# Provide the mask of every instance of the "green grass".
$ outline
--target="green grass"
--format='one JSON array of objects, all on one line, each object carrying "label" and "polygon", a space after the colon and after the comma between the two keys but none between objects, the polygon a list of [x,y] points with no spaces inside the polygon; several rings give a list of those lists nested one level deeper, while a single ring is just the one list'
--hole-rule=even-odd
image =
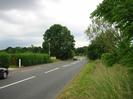
[{"label": "green grass", "polygon": [[58,99],[133,99],[133,97],[131,93],[131,88],[129,83],[129,79],[127,69],[126,67],[118,65],[111,67],[107,67],[103,65],[100,61],[91,61],[83,68],[79,74],[80,75],[77,75],[75,79],[70,82],[60,94],[57,98]]}]

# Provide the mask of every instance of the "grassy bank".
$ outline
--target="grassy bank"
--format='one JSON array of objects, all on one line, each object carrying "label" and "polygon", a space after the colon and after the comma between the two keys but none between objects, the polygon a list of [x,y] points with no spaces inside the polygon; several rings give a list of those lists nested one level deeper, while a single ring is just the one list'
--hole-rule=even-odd
[{"label": "grassy bank", "polygon": [[111,67],[107,67],[103,65],[100,61],[94,61],[96,62],[91,61],[93,62],[89,62],[80,73],[70,84],[66,86],[64,90],[57,98],[58,99],[133,99],[131,92],[131,88],[129,84],[129,79],[127,69],[128,68],[118,65]]}]

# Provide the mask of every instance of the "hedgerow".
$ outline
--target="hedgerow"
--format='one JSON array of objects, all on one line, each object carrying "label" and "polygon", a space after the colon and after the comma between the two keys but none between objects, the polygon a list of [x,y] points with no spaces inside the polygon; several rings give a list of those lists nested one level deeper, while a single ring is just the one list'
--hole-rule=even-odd
[{"label": "hedgerow", "polygon": [[34,65],[47,63],[51,62],[49,55],[45,54],[35,53],[20,53],[16,54],[12,54],[11,57],[11,65],[17,65],[17,67],[19,63],[19,59],[21,59],[21,62],[22,66],[29,66]]},{"label": "hedgerow", "polygon": [[49,63],[53,61],[51,60],[49,55],[45,54],[37,53],[23,53],[9,54],[5,52],[1,52],[0,55],[0,67],[9,68],[10,65],[16,66],[15,67],[19,65],[19,59],[21,59],[21,65],[24,66],[28,66],[40,64]]},{"label": "hedgerow", "polygon": [[8,68],[10,64],[11,55],[8,54],[4,52],[1,52],[0,55],[0,67]]}]

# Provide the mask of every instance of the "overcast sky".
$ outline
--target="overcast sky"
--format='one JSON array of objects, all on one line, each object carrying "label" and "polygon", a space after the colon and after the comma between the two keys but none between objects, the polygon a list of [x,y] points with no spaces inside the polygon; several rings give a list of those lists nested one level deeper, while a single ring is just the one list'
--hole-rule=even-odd
[{"label": "overcast sky", "polygon": [[78,47],[88,45],[89,42],[88,39],[84,33],[90,23],[90,14],[97,6],[103,0],[0,0],[0,49],[2,49],[6,48],[10,46],[12,47],[21,46],[19,47],[30,46],[32,44],[36,46],[42,46],[43,39],[43,35],[45,32],[51,25],[56,24],[60,24],[67,27],[71,31],[75,38],[76,44],[75,46]]}]

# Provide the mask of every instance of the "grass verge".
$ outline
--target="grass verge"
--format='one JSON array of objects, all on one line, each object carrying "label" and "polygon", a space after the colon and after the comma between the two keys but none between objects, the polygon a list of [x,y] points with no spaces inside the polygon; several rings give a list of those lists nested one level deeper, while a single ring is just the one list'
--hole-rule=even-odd
[{"label": "grass verge", "polygon": [[118,65],[111,67],[107,67],[103,65],[100,61],[92,61],[88,63],[79,74],[70,84],[65,87],[64,92],[63,90],[57,98],[58,99],[133,99],[133,97],[131,93],[131,87],[129,82],[130,82],[128,74],[128,71],[126,67]]}]

